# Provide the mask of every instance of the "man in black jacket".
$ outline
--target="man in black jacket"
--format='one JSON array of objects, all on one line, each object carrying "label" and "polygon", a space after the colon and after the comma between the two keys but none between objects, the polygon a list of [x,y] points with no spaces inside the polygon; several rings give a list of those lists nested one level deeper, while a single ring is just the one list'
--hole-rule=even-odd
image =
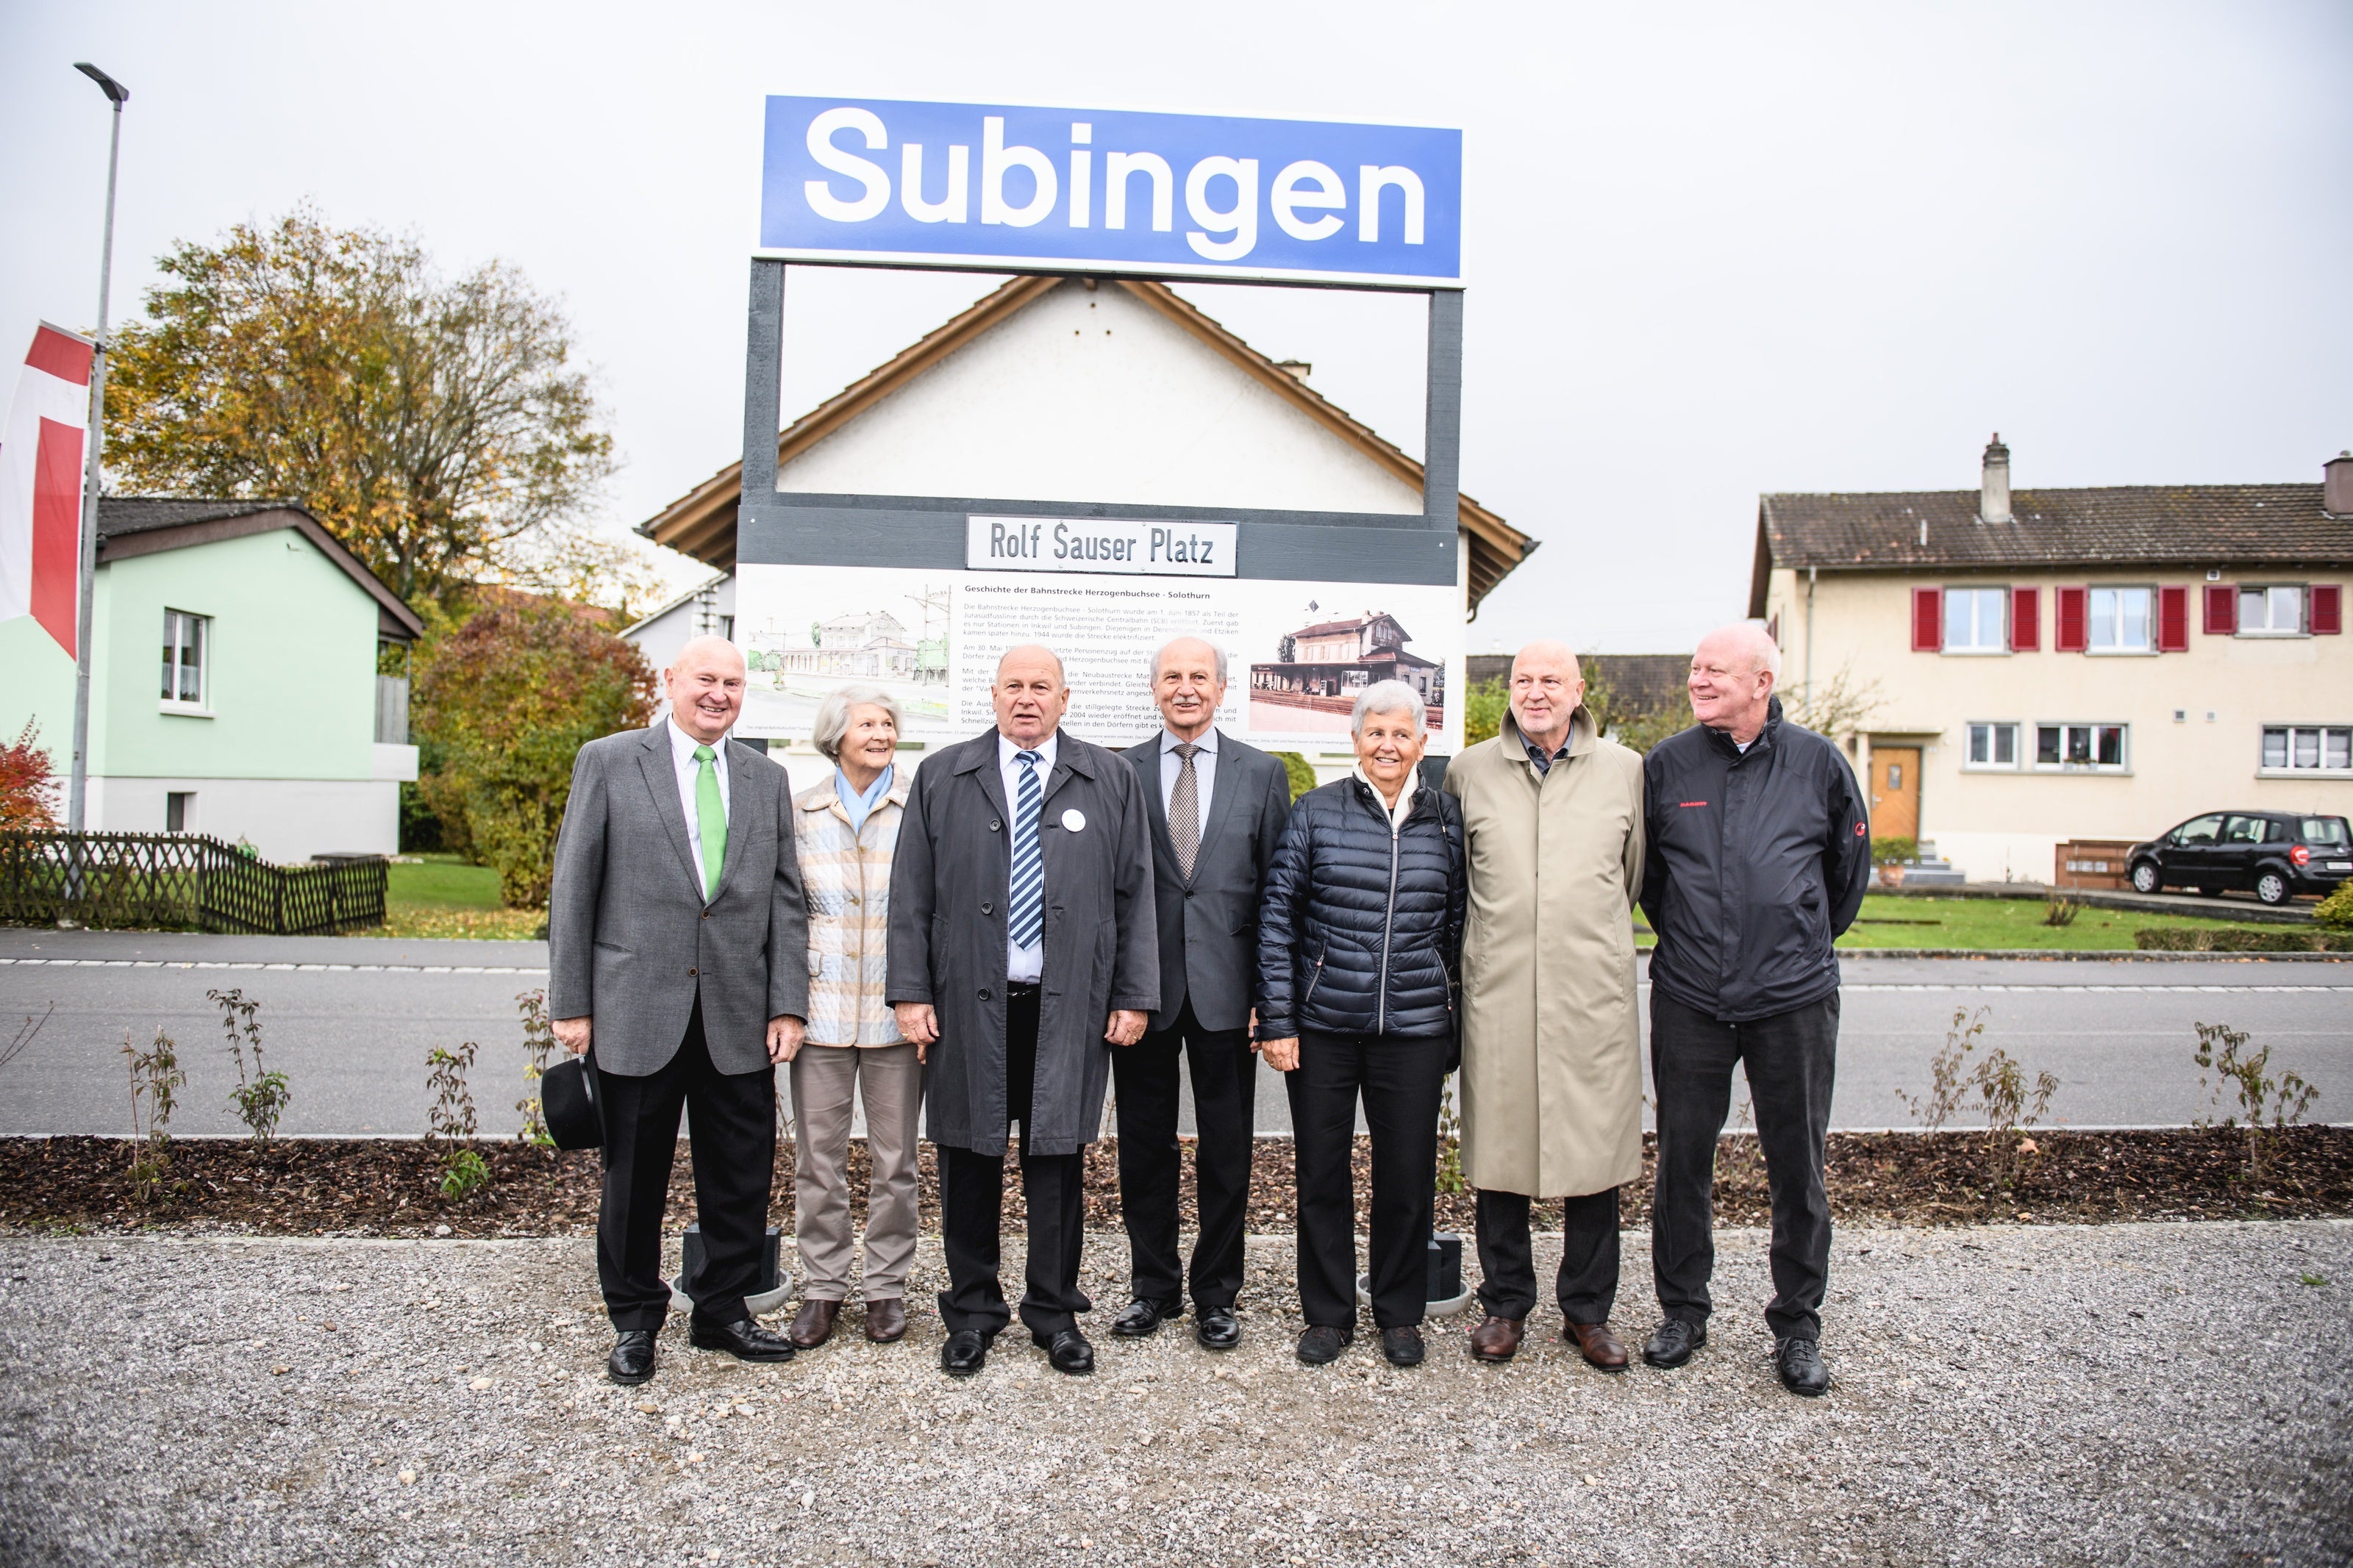
[{"label": "man in black jacket", "polygon": [[1659,1151],[1653,1222],[1654,1277],[1665,1320],[1643,1350],[1651,1366],[1680,1366],[1705,1342],[1713,1259],[1711,1196],[1715,1148],[1725,1120],[1735,1062],[1745,1067],[1768,1179],[1773,1226],[1769,1257],[1776,1294],[1766,1310],[1780,1380],[1795,1394],[1817,1396],[1829,1387],[1818,1344],[1831,1232],[1822,1164],[1834,1070],[1840,975],[1832,942],[1858,914],[1869,872],[1869,822],[1857,778],[1831,742],[1786,721],[1774,690],[1781,660],[1774,642],[1754,623],[1713,632],[1694,655],[1688,684],[1697,725],[1655,746],[1645,759],[1648,855],[1641,904],[1657,940],[1650,969]]}]

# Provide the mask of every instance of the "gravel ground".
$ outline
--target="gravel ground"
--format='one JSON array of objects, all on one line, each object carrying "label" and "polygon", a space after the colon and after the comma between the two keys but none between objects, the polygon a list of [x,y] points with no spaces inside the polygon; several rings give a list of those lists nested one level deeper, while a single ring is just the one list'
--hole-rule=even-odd
[{"label": "gravel ground", "polygon": [[[2353,1223],[1844,1231],[1834,1263],[1826,1349],[1837,1383],[1828,1398],[1801,1403],[1778,1388],[1756,1308],[1767,1292],[1761,1232],[1723,1235],[1715,1340],[1683,1371],[1601,1376],[1563,1350],[1548,1315],[1514,1366],[1470,1364],[1454,1321],[1433,1324],[1430,1363],[1398,1373],[1366,1341],[1323,1370],[1293,1361],[1289,1238],[1254,1239],[1243,1348],[1219,1357],[1172,1329],[1138,1344],[1099,1337],[1100,1374],[1061,1379],[1017,1331],[970,1384],[937,1373],[938,1321],[926,1307],[902,1345],[868,1346],[854,1328],[789,1366],[755,1368],[689,1350],[674,1317],[659,1377],[635,1392],[604,1384],[590,1243],[116,1237],[0,1239],[0,1561],[87,1563],[2344,1563],[2353,1552],[2353,1337],[2348,1331]],[[1124,1300],[1120,1241],[1096,1237],[1089,1252],[1099,1322]],[[1630,1337],[1651,1326],[1647,1289],[1629,1289],[1620,1319]],[[937,1243],[927,1241],[917,1283],[937,1286]],[[1648,1237],[1628,1234],[1630,1287]]]}]

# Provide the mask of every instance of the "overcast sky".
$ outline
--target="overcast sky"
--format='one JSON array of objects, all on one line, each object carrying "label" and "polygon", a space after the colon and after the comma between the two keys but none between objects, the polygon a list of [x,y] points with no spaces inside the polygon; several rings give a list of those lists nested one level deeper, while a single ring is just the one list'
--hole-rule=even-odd
[{"label": "overcast sky", "polygon": [[[134,310],[165,247],[312,200],[332,221],[413,232],[450,271],[500,257],[564,300],[598,375],[625,465],[607,498],[610,526],[632,525],[733,458],[739,436],[745,258],[754,241],[762,97],[781,92],[1422,123],[1464,130],[1467,307],[1463,489],[1545,542],[1472,626],[1474,653],[1547,634],[1603,651],[1674,651],[1744,608],[1759,491],[1972,487],[1988,434],[2004,433],[2019,486],[2317,479],[2322,461],[2353,441],[2353,7],[2343,0],[1719,6],[1221,4],[1026,12],[965,5],[604,6],[30,4],[0,4],[0,350],[12,358],[41,317],[80,327],[93,321],[107,131],[105,100],[70,65],[91,58],[129,85],[118,225],[115,311]],[[1421,301],[1302,290],[1187,288],[1194,298],[1271,355],[1312,361],[1317,387],[1413,452],[1420,448]],[[786,409],[797,414],[891,354],[987,287],[973,277],[796,271],[789,295]]]}]

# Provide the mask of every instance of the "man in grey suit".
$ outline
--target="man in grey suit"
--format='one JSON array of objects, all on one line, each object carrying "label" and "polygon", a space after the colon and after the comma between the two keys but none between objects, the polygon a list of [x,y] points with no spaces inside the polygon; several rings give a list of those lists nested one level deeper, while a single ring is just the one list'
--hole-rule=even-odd
[{"label": "man in grey suit", "polygon": [[887,989],[902,1034],[926,1054],[926,1133],[938,1148],[943,1236],[950,1288],[937,1299],[948,1334],[941,1360],[950,1376],[976,1374],[1010,1316],[998,1279],[1003,1167],[1010,1121],[1018,1121],[1028,1227],[1027,1286],[1019,1314],[1059,1372],[1092,1373],[1093,1353],[1075,1320],[1092,1304],[1078,1287],[1084,1211],[1083,1149],[1098,1136],[1109,1070],[1106,1046],[1134,1046],[1158,1000],[1151,852],[1144,795],[1134,770],[1116,754],[1058,731],[1070,697],[1060,659],[1048,648],[1022,646],[1002,656],[992,689],[996,729],[929,755],[918,771],[905,805],[892,871]]},{"label": "man in grey suit", "polygon": [[1182,1311],[1185,1287],[1179,1247],[1178,1053],[1189,1064],[1198,1131],[1195,1161],[1199,1229],[1188,1277],[1198,1342],[1209,1349],[1232,1349],[1240,1337],[1234,1309],[1242,1279],[1248,1201],[1252,1163],[1257,1059],[1250,1038],[1260,889],[1287,821],[1292,795],[1282,763],[1216,730],[1214,721],[1227,685],[1227,653],[1199,638],[1182,637],[1165,645],[1155,659],[1152,693],[1165,722],[1161,733],[1125,752],[1143,787],[1152,821],[1161,1001],[1140,1044],[1113,1057],[1122,1213],[1131,1243],[1133,1302],[1112,1324],[1114,1335],[1141,1338]]},{"label": "man in grey suit", "polygon": [[617,1340],[607,1370],[613,1382],[636,1385],[652,1377],[670,1291],[659,1274],[661,1222],[682,1107],[691,1110],[693,1174],[705,1261],[694,1285],[691,1342],[760,1363],[791,1360],[793,1345],[752,1321],[744,1299],[758,1279],[775,1163],[775,1063],[787,1058],[802,1036],[807,1010],[807,912],[792,836],[794,812],[786,773],[751,748],[726,742],[743,703],[745,664],[730,642],[708,636],[690,641],[664,677],[671,711],[647,730],[605,737],[581,748],[557,844],[551,900],[549,1009],[559,1043],[575,1054],[590,1053],[605,1136],[597,1252],[600,1283]]}]

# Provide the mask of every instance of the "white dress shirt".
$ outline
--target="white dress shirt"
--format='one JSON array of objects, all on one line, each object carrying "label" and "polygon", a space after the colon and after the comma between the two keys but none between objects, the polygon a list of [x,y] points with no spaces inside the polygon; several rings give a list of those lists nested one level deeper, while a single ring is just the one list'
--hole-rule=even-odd
[{"label": "white dress shirt", "polygon": [[[1208,819],[1219,751],[1219,731],[1212,726],[1192,743],[1200,748],[1192,760],[1197,778],[1197,842]],[[1161,736],[1160,791],[1166,817],[1184,760],[1176,754],[1176,747],[1187,743],[1165,727]]]},{"label": "white dress shirt", "polygon": [[[1019,777],[1024,766],[1016,757],[1023,748],[998,731],[1000,779],[1008,811],[1008,839],[1009,859],[1013,840],[1011,836],[1019,807]],[[1008,935],[1007,977],[1009,983],[1038,984],[1042,976],[1042,924],[1039,941],[1026,947],[1017,945]],[[1039,754],[1040,761],[1034,764],[1041,802],[1038,828],[1041,856],[1045,811],[1041,801],[1056,759],[1059,735],[1057,731],[1028,749]],[[1007,910],[1009,932],[1011,910]],[[1041,889],[1041,901],[1047,895],[1047,889]]]},{"label": "white dress shirt", "polygon": [[[696,748],[704,744],[681,729],[672,717],[665,719],[671,744],[675,776],[683,810],[690,850],[693,854],[698,872],[702,868],[697,786],[701,763],[694,754]],[[732,795],[727,761],[726,738],[711,745],[723,817],[732,822]]]}]

